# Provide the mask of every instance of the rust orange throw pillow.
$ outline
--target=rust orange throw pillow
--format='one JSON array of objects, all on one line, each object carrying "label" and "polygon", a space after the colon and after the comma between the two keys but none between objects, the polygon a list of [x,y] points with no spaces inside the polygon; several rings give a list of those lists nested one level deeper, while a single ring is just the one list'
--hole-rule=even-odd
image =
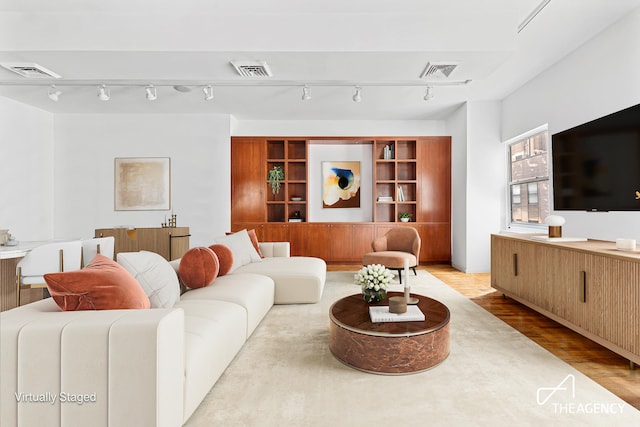
[{"label": "rust orange throw pillow", "polygon": [[227,274],[231,269],[233,265],[234,260],[233,253],[229,247],[225,245],[221,244],[214,244],[208,247],[216,254],[219,262],[219,269],[218,276],[223,276]]},{"label": "rust orange throw pillow", "polygon": [[[259,242],[254,228],[249,230],[247,230],[247,234],[248,234],[252,244],[256,251],[260,257],[260,258],[264,258],[264,257],[261,252],[259,246]],[[233,232],[226,232],[225,234],[227,235],[234,234]]]},{"label": "rust orange throw pillow", "polygon": [[218,274],[219,268],[219,262],[215,253],[210,249],[206,247],[195,247],[186,252],[181,259],[179,267],[179,276],[185,286],[191,289],[205,287],[213,283]]},{"label": "rust orange throw pillow", "polygon": [[49,292],[58,306],[65,311],[89,310],[128,309],[150,309],[150,301],[141,286],[129,272],[110,258],[99,254],[86,266],[80,270],[66,272],[45,274],[44,276]]}]

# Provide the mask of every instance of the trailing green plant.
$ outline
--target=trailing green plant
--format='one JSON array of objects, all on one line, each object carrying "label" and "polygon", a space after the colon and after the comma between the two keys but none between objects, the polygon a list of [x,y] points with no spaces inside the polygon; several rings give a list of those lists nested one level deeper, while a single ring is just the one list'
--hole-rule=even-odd
[{"label": "trailing green plant", "polygon": [[281,181],[285,177],[283,168],[280,166],[275,166],[270,170],[268,172],[268,183],[272,190],[273,194],[277,194],[281,187]]}]

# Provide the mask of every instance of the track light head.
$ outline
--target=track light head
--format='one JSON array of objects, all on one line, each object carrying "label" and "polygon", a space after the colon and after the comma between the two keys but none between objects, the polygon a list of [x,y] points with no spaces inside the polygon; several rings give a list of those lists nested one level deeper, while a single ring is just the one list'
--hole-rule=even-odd
[{"label": "track light head", "polygon": [[358,86],[355,87],[355,92],[352,98],[354,102],[360,102],[362,101],[361,92],[361,88]]},{"label": "track light head", "polygon": [[149,85],[145,87],[146,97],[147,100],[152,101],[157,99],[157,90],[153,85]]},{"label": "track light head", "polygon": [[428,101],[434,98],[433,92],[433,88],[431,86],[427,86],[425,92],[423,100]]},{"label": "track light head", "polygon": [[59,96],[63,93],[58,89],[57,89],[55,85],[51,85],[48,91],[48,95],[49,99],[55,102],[57,102],[59,100]]},{"label": "track light head", "polygon": [[303,88],[302,100],[305,101],[309,100],[311,99],[310,90],[308,86],[306,84]]},{"label": "track light head", "polygon": [[213,100],[214,99],[214,95],[212,86],[211,85],[207,85],[207,86],[203,88],[204,95],[205,95],[204,99],[207,101]]},{"label": "track light head", "polygon": [[102,101],[108,101],[110,98],[110,92],[106,85],[104,84],[98,87],[98,98]]}]

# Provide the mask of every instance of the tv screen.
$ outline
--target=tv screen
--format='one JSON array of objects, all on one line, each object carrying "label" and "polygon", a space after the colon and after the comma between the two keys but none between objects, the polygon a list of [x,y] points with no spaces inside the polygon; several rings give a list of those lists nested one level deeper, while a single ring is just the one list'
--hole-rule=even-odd
[{"label": "tv screen", "polygon": [[552,135],[553,193],[554,210],[614,211],[640,211],[640,104],[564,131]]}]

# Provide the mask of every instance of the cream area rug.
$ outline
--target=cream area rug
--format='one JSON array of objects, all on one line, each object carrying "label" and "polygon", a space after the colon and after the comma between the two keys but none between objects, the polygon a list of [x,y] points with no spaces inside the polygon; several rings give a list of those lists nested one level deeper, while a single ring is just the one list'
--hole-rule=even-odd
[{"label": "cream area rug", "polygon": [[[425,271],[418,271],[418,276],[409,275],[412,292],[438,299],[450,309],[450,356],[439,365],[422,373],[397,376],[376,375],[352,369],[334,358],[328,347],[328,311],[334,301],[360,291],[353,281],[353,272],[329,272],[322,301],[317,304],[274,306],[190,419],[186,426],[333,426],[543,426],[640,426],[640,412]],[[392,290],[402,290],[397,284]]]}]

